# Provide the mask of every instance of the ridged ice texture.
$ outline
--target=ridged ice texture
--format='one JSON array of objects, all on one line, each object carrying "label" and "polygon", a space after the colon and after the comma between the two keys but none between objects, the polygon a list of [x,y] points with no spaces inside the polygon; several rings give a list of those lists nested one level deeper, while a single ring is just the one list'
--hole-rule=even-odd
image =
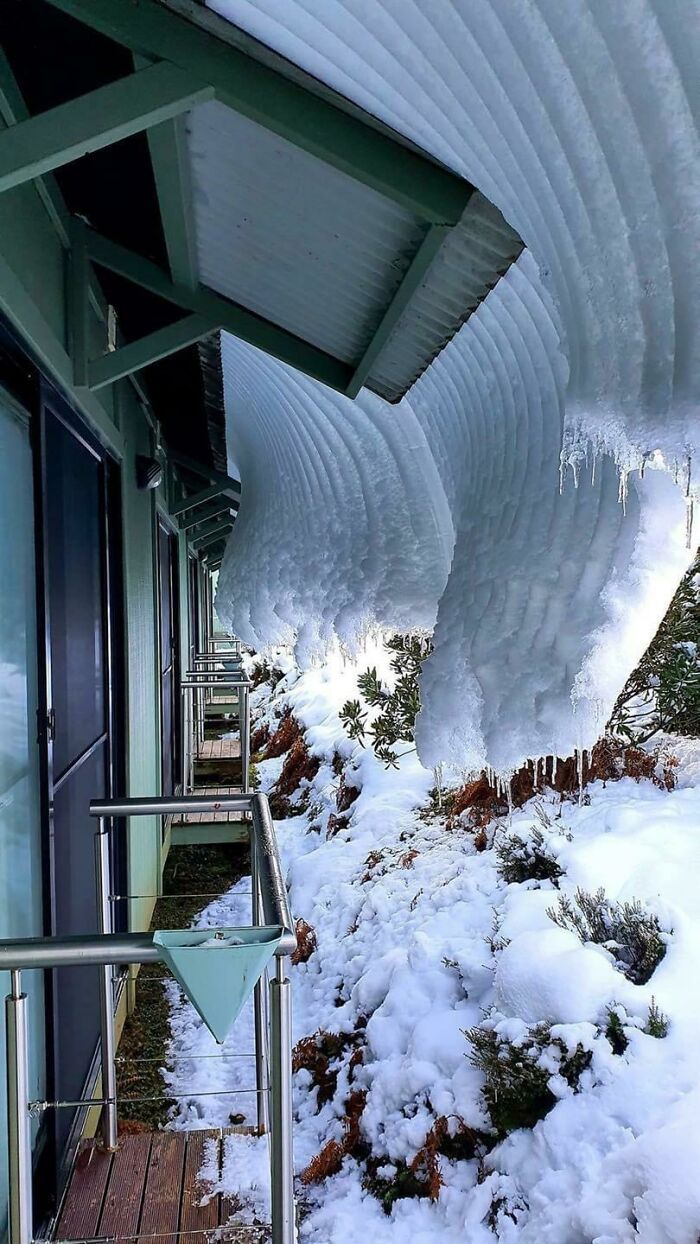
[{"label": "ridged ice texture", "polygon": [[[685,562],[683,497],[669,475],[656,470],[630,474],[626,514],[618,501],[617,463],[631,466],[657,451],[681,465],[681,483],[700,436],[700,271],[700,24],[695,0],[480,0],[373,0],[217,0],[213,7],[425,147],[476,184],[524,239],[527,251],[398,407],[364,395],[353,405],[236,342],[226,342],[225,355],[231,446],[243,473],[243,504],[222,571],[219,606],[243,638],[257,643],[299,634],[308,653],[336,632],[347,641],[369,620],[389,625],[435,625],[435,650],[425,667],[418,741],[422,760],[508,769],[525,757],[591,743],[620,685],[652,634]],[[570,469],[559,494],[560,449],[576,458],[588,439],[599,453],[593,481],[589,464],[576,489]]]}]

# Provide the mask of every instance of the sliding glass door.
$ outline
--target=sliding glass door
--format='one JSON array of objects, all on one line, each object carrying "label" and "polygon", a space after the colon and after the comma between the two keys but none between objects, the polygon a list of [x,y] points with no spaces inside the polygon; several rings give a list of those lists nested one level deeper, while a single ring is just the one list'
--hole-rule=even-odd
[{"label": "sliding glass door", "polygon": [[[0,938],[35,937],[43,933],[39,749],[37,741],[38,698],[32,453],[27,415],[0,389]],[[44,1098],[46,1090],[42,973],[23,973],[23,987],[30,997],[30,1092],[33,1098]],[[4,1229],[7,1171],[4,1024],[0,1026],[0,1235]],[[3,996],[9,991],[8,975],[0,972],[0,989]]]}]

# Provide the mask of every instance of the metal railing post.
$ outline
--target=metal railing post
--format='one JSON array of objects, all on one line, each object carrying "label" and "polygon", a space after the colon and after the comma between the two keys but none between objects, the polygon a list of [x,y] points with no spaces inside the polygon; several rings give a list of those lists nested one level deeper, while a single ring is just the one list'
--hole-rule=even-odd
[{"label": "metal railing post", "polygon": [[[118,1142],[117,1097],[116,1074],[116,1048],[114,1022],[113,974],[111,964],[100,966],[100,1035],[102,1086],[102,1095],[105,1100],[101,1117],[102,1136],[104,1148],[108,1150],[116,1150]],[[110,900],[110,839],[105,818],[100,816],[95,837],[95,854],[97,893],[98,930],[101,935],[112,932]]]},{"label": "metal railing post", "polygon": [[27,996],[21,991],[21,973],[15,969],[11,974],[11,992],[5,998],[7,1057],[7,1103],[9,1244],[31,1244],[33,1231],[31,1132],[29,1110],[27,1011]]},{"label": "metal railing post", "polygon": [[272,1109],[271,1160],[272,1244],[294,1244],[295,1234],[292,1125],[291,1024],[291,985],[285,971],[285,959],[280,955],[277,959],[276,976],[270,986],[271,1014],[271,1087]]},{"label": "metal railing post", "polygon": [[244,794],[248,794],[250,789],[250,727],[249,704],[249,689],[248,685],[239,686],[239,725],[241,748],[242,778],[242,789]]},{"label": "metal railing post", "polygon": [[[254,986],[254,1019],[258,1130],[261,1135],[270,1131],[270,1120],[268,1094],[269,1078],[266,994],[266,972]],[[252,919],[254,927],[259,927],[263,922],[261,918],[261,907],[256,848],[253,834],[251,836],[250,852],[251,858],[252,907]]]},{"label": "metal railing post", "polygon": [[187,708],[187,693],[186,689],[180,688],[180,710],[182,749],[181,781],[183,794],[187,793],[188,787],[190,743],[189,726]]}]

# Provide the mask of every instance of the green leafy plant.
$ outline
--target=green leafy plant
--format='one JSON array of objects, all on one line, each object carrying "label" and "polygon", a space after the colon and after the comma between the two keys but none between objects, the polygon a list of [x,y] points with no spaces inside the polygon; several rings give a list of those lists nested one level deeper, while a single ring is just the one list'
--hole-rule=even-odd
[{"label": "green leafy plant", "polygon": [[619,903],[608,900],[602,887],[591,894],[578,887],[574,897],[560,896],[557,907],[547,909],[548,916],[559,926],[575,933],[583,943],[592,942],[603,946],[615,955],[616,965],[630,981],[636,984],[646,984],[665,955],[667,946],[667,937],[673,930],[664,931],[657,916],[637,900]]},{"label": "green leafy plant", "polygon": [[508,1039],[489,1026],[471,1028],[465,1034],[472,1045],[470,1060],[484,1075],[483,1097],[493,1125],[500,1138],[519,1128],[531,1128],[553,1108],[557,1099],[549,1087],[553,1058],[558,1061],[557,1071],[575,1092],[582,1074],[591,1062],[591,1053],[578,1044],[570,1054],[561,1038],[552,1036],[550,1026],[543,1022],[531,1028],[522,1042]]},{"label": "green leafy plant", "polygon": [[[393,653],[391,668],[396,677],[392,689],[383,684],[375,667],[367,670],[358,677],[358,689],[365,705],[358,699],[346,701],[340,712],[340,718],[350,737],[364,746],[367,735],[375,755],[388,767],[398,767],[399,758],[393,747],[399,740],[413,742],[416,716],[420,708],[418,678],[422,664],[431,650],[430,642],[417,636],[395,635],[386,641],[385,647]],[[366,708],[377,710],[368,728],[368,715]]]},{"label": "green leafy plant", "polygon": [[350,738],[363,744],[365,733],[365,726],[368,714],[362,712],[362,708],[359,700],[347,700],[338,714]]},{"label": "green leafy plant", "polygon": [[623,689],[613,709],[608,729],[628,743],[639,746],[661,731],[693,736],[700,735],[700,554],[699,552],[680,585],[655,637]]}]

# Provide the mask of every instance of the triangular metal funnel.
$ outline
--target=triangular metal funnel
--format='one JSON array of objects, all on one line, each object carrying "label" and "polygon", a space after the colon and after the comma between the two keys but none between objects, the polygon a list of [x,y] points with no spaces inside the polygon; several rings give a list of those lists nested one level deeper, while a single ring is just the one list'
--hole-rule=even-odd
[{"label": "triangular metal funnel", "polygon": [[158,931],[153,934],[153,942],[160,947],[165,961],[217,1041],[223,1042],[280,942],[283,930],[279,927],[231,928],[192,930]]}]

